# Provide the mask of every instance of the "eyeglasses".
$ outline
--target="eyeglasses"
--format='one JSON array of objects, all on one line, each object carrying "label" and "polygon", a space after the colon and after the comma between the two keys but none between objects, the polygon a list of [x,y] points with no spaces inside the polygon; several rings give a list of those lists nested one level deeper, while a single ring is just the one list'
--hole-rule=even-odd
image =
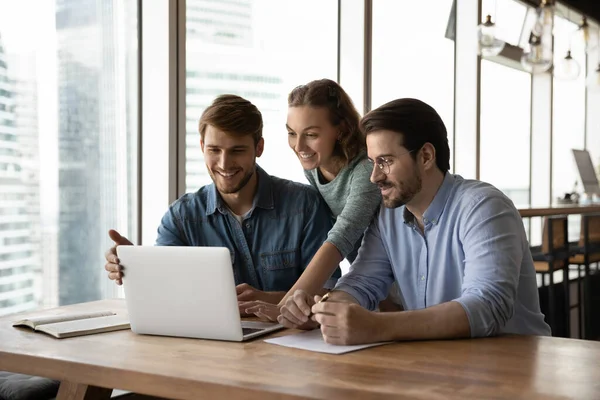
[{"label": "eyeglasses", "polygon": [[[392,162],[392,161],[385,157],[378,157],[374,160],[373,160],[369,158],[368,160],[371,165],[375,165],[384,173],[382,174],[388,175],[390,172],[390,166]],[[413,150],[408,151],[397,156],[398,157],[414,152],[417,149],[413,149]]]}]

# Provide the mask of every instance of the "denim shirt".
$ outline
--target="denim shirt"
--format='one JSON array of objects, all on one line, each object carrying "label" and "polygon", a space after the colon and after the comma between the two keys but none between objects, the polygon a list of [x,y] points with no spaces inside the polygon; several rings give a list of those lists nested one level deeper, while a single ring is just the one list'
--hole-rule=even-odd
[{"label": "denim shirt", "polygon": [[521,218],[513,203],[501,192],[489,184],[446,173],[445,179],[423,216],[424,232],[420,231],[413,216],[405,206],[392,209],[381,207],[378,216],[367,230],[357,257],[350,270],[339,282],[336,289],[345,291],[355,297],[362,306],[373,310],[388,293],[389,287],[396,280],[400,289],[403,305],[406,310],[419,310],[449,301],[460,303],[468,316],[472,337],[491,336],[503,333],[551,335],[540,309],[535,269]]},{"label": "denim shirt", "polygon": [[[159,227],[156,245],[169,246],[214,246],[227,247],[230,251],[236,285],[245,283],[264,291],[288,291],[300,276],[316,252],[324,242],[332,225],[328,210],[317,191],[310,186],[270,176],[257,165],[258,187],[251,210],[245,214],[241,224],[233,215],[218,193],[214,184],[204,186],[196,192],[186,194],[174,202],[164,216]],[[332,288],[342,272],[338,269],[324,287]]]}]

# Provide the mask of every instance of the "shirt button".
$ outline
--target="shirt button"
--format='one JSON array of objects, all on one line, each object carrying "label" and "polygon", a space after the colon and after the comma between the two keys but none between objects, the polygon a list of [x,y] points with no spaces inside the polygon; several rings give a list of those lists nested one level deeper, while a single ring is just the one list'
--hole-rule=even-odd
[{"label": "shirt button", "polygon": [[246,223],[246,228],[249,229],[250,229],[250,223]]},{"label": "shirt button", "polygon": [[425,280],[425,276],[423,274],[421,277],[422,282],[423,281]]}]

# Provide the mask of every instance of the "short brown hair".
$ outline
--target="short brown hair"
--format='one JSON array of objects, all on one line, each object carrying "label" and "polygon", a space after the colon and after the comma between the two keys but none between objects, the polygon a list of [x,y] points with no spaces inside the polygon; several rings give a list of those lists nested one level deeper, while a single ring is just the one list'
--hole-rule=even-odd
[{"label": "short brown hair", "polygon": [[203,141],[205,132],[207,126],[211,125],[230,135],[237,136],[243,136],[252,135],[256,146],[262,137],[262,130],[263,126],[262,115],[255,105],[249,101],[239,96],[230,94],[225,94],[217,97],[204,111],[199,121],[199,132]]},{"label": "short brown hair", "polygon": [[366,151],[366,143],[365,138],[360,129],[360,116],[348,94],[345,92],[337,82],[327,79],[321,79],[312,81],[305,85],[299,86],[292,90],[288,97],[288,106],[292,107],[307,106],[316,108],[323,107],[329,111],[330,121],[332,125],[341,127],[341,135],[339,139],[336,143],[333,152],[334,156],[340,157],[345,163],[349,162],[362,152]]},{"label": "short brown hair", "polygon": [[432,144],[436,151],[436,165],[445,174],[450,168],[450,153],[446,127],[436,110],[427,104],[417,99],[409,98],[404,98],[391,101],[371,111],[362,118],[361,125],[366,136],[372,132],[384,130],[393,131],[402,137],[401,145],[412,152],[411,157],[416,160],[417,152],[426,142]]}]

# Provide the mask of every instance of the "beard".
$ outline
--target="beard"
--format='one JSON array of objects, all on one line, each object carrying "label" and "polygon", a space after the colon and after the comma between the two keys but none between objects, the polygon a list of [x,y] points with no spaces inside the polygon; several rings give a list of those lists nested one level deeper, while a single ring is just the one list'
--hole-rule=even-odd
[{"label": "beard", "polygon": [[236,193],[243,189],[248,183],[252,177],[256,169],[256,164],[254,164],[245,174],[241,179],[235,186],[231,187],[225,187],[220,184],[218,179],[215,176],[211,169],[208,169],[209,174],[216,186],[218,191],[223,194],[231,194]]},{"label": "beard", "polygon": [[386,180],[378,185],[383,188],[394,187],[399,194],[398,196],[383,196],[383,203],[386,208],[397,208],[405,205],[415,197],[422,189],[422,180],[421,173],[417,170],[415,175],[405,182],[400,182],[396,185]]}]

